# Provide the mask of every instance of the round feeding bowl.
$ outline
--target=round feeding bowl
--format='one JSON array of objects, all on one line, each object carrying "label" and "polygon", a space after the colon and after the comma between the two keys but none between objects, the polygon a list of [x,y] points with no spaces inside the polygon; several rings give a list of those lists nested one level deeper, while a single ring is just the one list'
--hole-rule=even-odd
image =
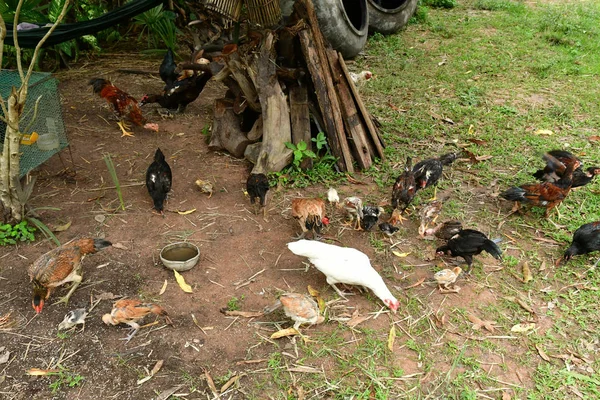
[{"label": "round feeding bowl", "polygon": [[191,243],[185,242],[179,242],[177,243],[169,244],[162,249],[160,253],[160,258],[162,262],[167,268],[181,272],[189,270],[197,264],[200,254],[198,247]]}]

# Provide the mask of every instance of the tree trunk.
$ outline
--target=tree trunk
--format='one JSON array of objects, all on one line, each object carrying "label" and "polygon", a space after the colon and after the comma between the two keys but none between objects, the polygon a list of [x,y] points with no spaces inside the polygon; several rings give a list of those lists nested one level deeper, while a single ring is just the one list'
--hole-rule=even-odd
[{"label": "tree trunk", "polygon": [[0,158],[0,169],[2,173],[0,181],[0,199],[4,208],[4,221],[12,223],[21,221],[23,217],[24,204],[21,204],[18,193],[21,188],[19,179],[20,169],[20,162],[19,152],[20,138],[19,123],[27,95],[28,87],[23,85],[18,92],[14,87],[7,99],[7,123],[4,146],[3,147],[3,155],[9,154]]}]

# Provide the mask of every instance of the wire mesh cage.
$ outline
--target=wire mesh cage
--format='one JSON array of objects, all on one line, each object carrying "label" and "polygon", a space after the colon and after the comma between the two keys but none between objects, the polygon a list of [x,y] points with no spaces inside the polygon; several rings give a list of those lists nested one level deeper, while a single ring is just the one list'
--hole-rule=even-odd
[{"label": "wire mesh cage", "polygon": [[[41,96],[36,119],[32,124],[28,132],[20,132],[24,134],[31,134],[35,132],[39,135],[36,142],[28,145],[21,143],[20,148],[21,155],[20,164],[20,173],[21,177],[40,165],[69,145],[66,134],[58,90],[58,83],[51,73],[33,72],[29,82],[28,94],[19,129],[25,129],[32,122],[35,102]],[[15,70],[0,70],[0,93],[5,100],[10,94],[12,87],[19,87],[21,83],[20,75]],[[0,146],[4,145],[6,125],[0,121]]]},{"label": "wire mesh cage", "polygon": [[246,0],[249,21],[262,26],[267,27],[277,24],[281,18],[281,9],[279,0]]},{"label": "wire mesh cage", "polygon": [[240,16],[242,8],[243,0],[204,0],[204,5],[207,9],[217,13],[233,21],[239,21]]},{"label": "wire mesh cage", "polygon": [[230,20],[238,22],[242,16],[242,12],[247,15],[248,21],[254,24],[260,25],[264,27],[269,27],[278,23],[281,18],[281,9],[280,0],[202,0],[206,9],[213,11]]}]

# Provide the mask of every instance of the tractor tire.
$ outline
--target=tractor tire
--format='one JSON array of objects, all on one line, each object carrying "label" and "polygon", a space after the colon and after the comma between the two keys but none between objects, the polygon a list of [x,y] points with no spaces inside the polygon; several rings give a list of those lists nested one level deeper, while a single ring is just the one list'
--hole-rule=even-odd
[{"label": "tractor tire", "polygon": [[[369,26],[369,15],[367,5],[367,0],[313,0],[313,2],[320,28],[325,38],[329,41],[333,48],[341,53],[345,59],[353,58],[360,53],[366,44]],[[289,15],[292,9],[293,0],[281,0],[281,6],[284,16]]]},{"label": "tractor tire", "polygon": [[396,32],[405,26],[414,13],[417,7],[418,0],[367,0],[368,5],[369,23],[369,32],[378,32],[384,34],[391,34]]}]

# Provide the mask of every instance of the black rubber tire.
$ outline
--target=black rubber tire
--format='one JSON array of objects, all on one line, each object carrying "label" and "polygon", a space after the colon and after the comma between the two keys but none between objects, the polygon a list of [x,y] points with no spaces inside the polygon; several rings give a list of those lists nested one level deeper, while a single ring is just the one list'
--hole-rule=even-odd
[{"label": "black rubber tire", "polygon": [[[326,39],[331,43],[332,47],[341,53],[345,59],[354,57],[360,53],[366,44],[369,26],[369,15],[367,5],[367,0],[313,0],[313,2],[321,30]],[[291,14],[291,7],[294,0],[281,0],[281,5],[284,16]]]},{"label": "black rubber tire", "polygon": [[418,0],[367,0],[369,19],[369,32],[378,32],[384,34],[388,34],[395,33],[406,25],[414,13],[417,7]]}]

